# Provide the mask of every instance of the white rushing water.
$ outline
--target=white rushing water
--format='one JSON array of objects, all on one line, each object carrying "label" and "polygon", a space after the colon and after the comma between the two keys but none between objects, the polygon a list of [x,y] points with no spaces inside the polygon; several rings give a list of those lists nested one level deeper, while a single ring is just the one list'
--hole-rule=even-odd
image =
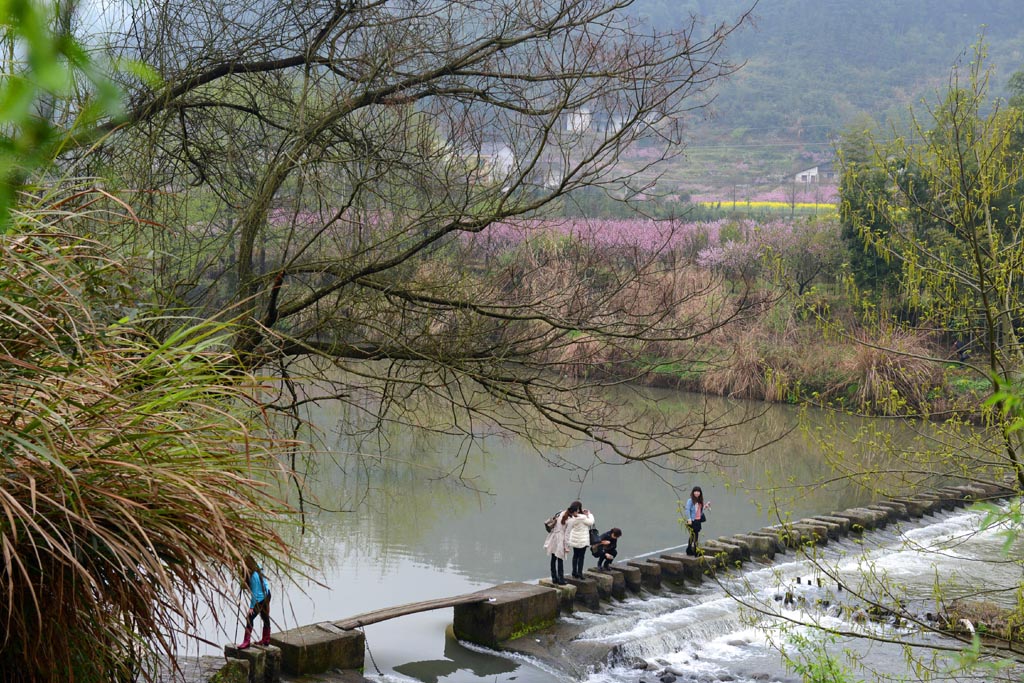
[{"label": "white rushing water", "polygon": [[[311,460],[307,474],[312,501],[303,529],[282,529],[297,553],[314,567],[309,576],[272,574],[274,629],[283,630],[422,600],[451,596],[509,582],[534,582],[548,572],[541,521],[576,498],[595,513],[598,528],[622,527],[621,558],[668,551],[687,539],[679,521],[679,501],[697,483],[713,506],[705,537],[726,536],[775,523],[780,512],[798,518],[869,503],[871,490],[817,481],[829,468],[827,455],[796,429],[798,412],[789,406],[772,406],[760,419],[747,423],[727,441],[730,451],[742,451],[749,432],[780,436],[753,456],[706,463],[699,457],[647,467],[621,463],[594,444],[571,444],[539,453],[536,445],[508,434],[482,435],[468,446],[459,437],[397,428],[377,445],[348,437],[323,445],[332,457]],[[935,610],[933,592],[936,576],[951,582],[956,593],[1020,584],[1020,568],[1013,561],[1000,564],[1002,539],[994,532],[976,533],[979,515],[963,511],[933,516],[821,548],[816,563],[791,553],[778,556],[772,565],[749,564],[720,585],[708,582],[692,591],[646,594],[606,606],[603,614],[576,614],[565,621],[581,628],[582,649],[614,651],[613,664],[581,674],[578,663],[546,662],[485,652],[456,641],[450,634],[451,610],[420,613],[366,627],[366,674],[384,683],[415,680],[425,683],[563,683],[569,679],[591,683],[660,683],[666,672],[680,680],[797,681],[800,673],[787,669],[776,648],[789,646],[793,636],[816,637],[799,623],[816,620],[853,632],[866,629],[907,637],[913,633],[889,624],[863,624],[854,616],[860,605],[851,591],[877,592],[884,584],[863,579],[882,576],[911,607],[921,613]],[[190,653],[214,654],[218,643],[237,642],[239,616],[234,604],[221,607],[221,620],[203,619]],[[824,643],[830,651],[849,649],[872,667],[900,672],[904,661],[899,647],[844,638]],[[830,434],[830,447],[878,467],[876,450],[855,425]],[[644,395],[667,405],[680,420],[714,400],[652,390]],[[342,434],[359,417],[328,410],[309,419],[325,434]],[[921,426],[884,425],[901,449],[914,452]],[[984,597],[1013,606],[1013,590]],[[645,672],[631,667],[634,657],[650,663]],[[860,673],[846,680],[874,680]],[[798,480],[810,488],[787,485]]]},{"label": "white rushing water", "polygon": [[[593,670],[586,683],[625,683],[675,680],[681,681],[800,681],[799,672],[785,666],[780,649],[796,654],[796,643],[815,644],[849,669],[849,680],[878,680],[886,674],[898,679],[919,680],[907,666],[903,646],[883,641],[896,639],[925,646],[963,648],[953,641],[919,635],[919,628],[885,619],[869,620],[860,596],[897,596],[911,612],[922,616],[935,609],[936,586],[941,582],[946,600],[984,590],[983,599],[1013,604],[1022,569],[1016,563],[983,561],[1003,558],[1004,533],[1000,528],[979,531],[980,513],[959,510],[850,538],[815,549],[813,558],[779,554],[771,565],[747,564],[743,569],[684,593],[630,598],[601,613],[577,617],[587,626],[578,639],[613,647],[610,665]],[[942,656],[929,664],[939,668],[946,680],[1021,680],[1019,672],[969,674],[955,669],[953,655]],[[815,623],[841,633],[869,635],[875,639],[845,637],[824,638]],[[917,655],[935,656],[936,648],[910,648]],[[860,658],[865,668],[854,668],[850,658]],[[641,659],[649,666],[646,670],[635,668]]]}]

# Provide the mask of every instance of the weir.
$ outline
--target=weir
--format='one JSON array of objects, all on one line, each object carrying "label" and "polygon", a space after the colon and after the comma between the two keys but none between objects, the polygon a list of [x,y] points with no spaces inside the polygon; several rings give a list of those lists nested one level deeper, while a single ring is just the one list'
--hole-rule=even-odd
[{"label": "weir", "polygon": [[578,609],[599,610],[601,602],[625,597],[627,591],[658,590],[664,583],[676,586],[695,585],[718,571],[739,568],[747,561],[771,559],[777,554],[825,544],[832,540],[884,527],[890,523],[964,506],[970,503],[1004,498],[1014,493],[1013,487],[970,483],[911,496],[765,527],[751,532],[712,539],[702,542],[703,556],[695,557],[673,552],[644,556],[613,565],[609,570],[587,569],[584,579],[567,579],[568,585],[557,585],[547,578],[534,584],[516,582],[497,585],[474,593],[392,607],[333,622],[323,622],[271,634],[271,646],[240,649],[226,645],[227,668],[245,668],[250,683],[275,683],[282,673],[297,676],[335,671],[361,672],[364,666],[365,636],[357,627],[432,609],[454,608],[453,629],[457,639],[495,649],[519,650],[513,641],[555,625],[558,616]]}]

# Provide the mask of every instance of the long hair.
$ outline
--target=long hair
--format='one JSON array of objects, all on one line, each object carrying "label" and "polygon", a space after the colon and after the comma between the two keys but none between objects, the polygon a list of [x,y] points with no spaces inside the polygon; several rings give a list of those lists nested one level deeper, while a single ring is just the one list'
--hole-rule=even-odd
[{"label": "long hair", "polygon": [[251,588],[250,582],[253,575],[258,575],[262,587],[265,594],[269,594],[269,590],[267,582],[262,570],[262,563],[257,560],[251,555],[247,554],[243,559],[245,573],[243,583],[246,588]]},{"label": "long hair", "polygon": [[562,523],[565,524],[567,520],[570,516],[574,515],[582,511],[583,507],[581,502],[577,500],[578,501],[573,501],[563,514],[562,517]]},{"label": "long hair", "polygon": [[[691,500],[698,502],[703,505],[703,495],[702,490],[700,486],[694,486],[691,492]],[[695,498],[694,494],[700,494]]]}]

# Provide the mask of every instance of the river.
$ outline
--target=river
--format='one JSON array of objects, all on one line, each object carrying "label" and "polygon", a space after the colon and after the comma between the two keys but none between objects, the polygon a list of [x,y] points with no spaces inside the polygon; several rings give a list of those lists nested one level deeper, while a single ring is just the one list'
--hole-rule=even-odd
[{"label": "river", "polygon": [[[621,527],[620,560],[674,548],[686,543],[679,524],[678,502],[697,483],[711,505],[703,536],[709,538],[760,528],[789,513],[795,518],[854,506],[870,499],[869,491],[846,484],[807,488],[803,484],[832,478],[833,464],[797,426],[799,410],[775,405],[764,415],[737,428],[727,456],[696,452],[694,460],[651,464],[621,463],[589,442],[539,451],[528,442],[496,429],[473,440],[411,428],[392,430],[373,441],[348,436],[342,426],[355,418],[341,406],[310,415],[329,447],[309,471],[308,526],[302,531],[286,529],[301,555],[315,567],[309,578],[269,576],[275,587],[275,630],[345,617],[393,605],[458,594],[509,581],[533,581],[547,574],[542,521],[577,497],[594,512],[598,529]],[[703,586],[696,591],[632,598],[611,608],[608,614],[571,617],[586,629],[582,635],[699,680],[800,680],[784,667],[767,634],[786,642],[792,629],[757,628],[748,610],[726,592],[771,606],[776,596],[816,570],[792,555],[782,555],[772,565],[745,571],[728,584]],[[450,637],[451,609],[404,617],[367,628],[366,675],[380,680],[467,683],[478,680],[544,683],[565,679],[565,674],[527,659],[501,657],[461,645]],[[931,588],[936,561],[932,553],[904,549],[908,538],[886,530],[869,535],[867,544],[834,544],[823,552],[854,583],[857,562],[880,564],[925,595]],[[942,545],[976,523],[975,513],[960,512],[921,521],[907,528],[917,543]],[[836,430],[828,436],[832,447],[855,459],[878,460],[867,441]],[[642,677],[635,669],[611,667],[592,673],[590,683],[634,683]],[[909,426],[891,421],[883,426],[888,439],[909,444],[921,436]],[[231,619],[219,632],[211,624],[200,636],[218,643],[237,639]],[[998,540],[974,538],[982,546],[955,550],[989,556],[998,551]],[[894,656],[875,645],[870,660],[887,663]],[[758,440],[773,442],[754,453],[744,453],[743,445]],[[680,401],[677,393],[650,391],[650,398]],[[808,618],[841,619],[812,609]],[[737,404],[721,400],[719,408],[735,411]],[[801,585],[796,594],[819,589]],[[824,424],[824,414],[809,421]],[[752,415],[764,407],[751,404]]]}]

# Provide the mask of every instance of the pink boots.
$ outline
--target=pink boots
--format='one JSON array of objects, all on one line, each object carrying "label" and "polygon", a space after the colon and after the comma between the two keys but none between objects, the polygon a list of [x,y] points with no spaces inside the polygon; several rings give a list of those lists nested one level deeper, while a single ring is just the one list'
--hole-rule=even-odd
[{"label": "pink boots", "polygon": [[238,644],[238,649],[245,649],[251,646],[251,641],[252,627],[247,627],[244,632],[244,638],[242,643]]},{"label": "pink boots", "polygon": [[237,645],[238,649],[246,649],[253,645],[265,646],[270,645],[270,625],[268,624],[263,625],[262,638],[254,643],[251,640],[252,632],[252,628],[246,628],[244,632],[244,637],[243,642]]}]

